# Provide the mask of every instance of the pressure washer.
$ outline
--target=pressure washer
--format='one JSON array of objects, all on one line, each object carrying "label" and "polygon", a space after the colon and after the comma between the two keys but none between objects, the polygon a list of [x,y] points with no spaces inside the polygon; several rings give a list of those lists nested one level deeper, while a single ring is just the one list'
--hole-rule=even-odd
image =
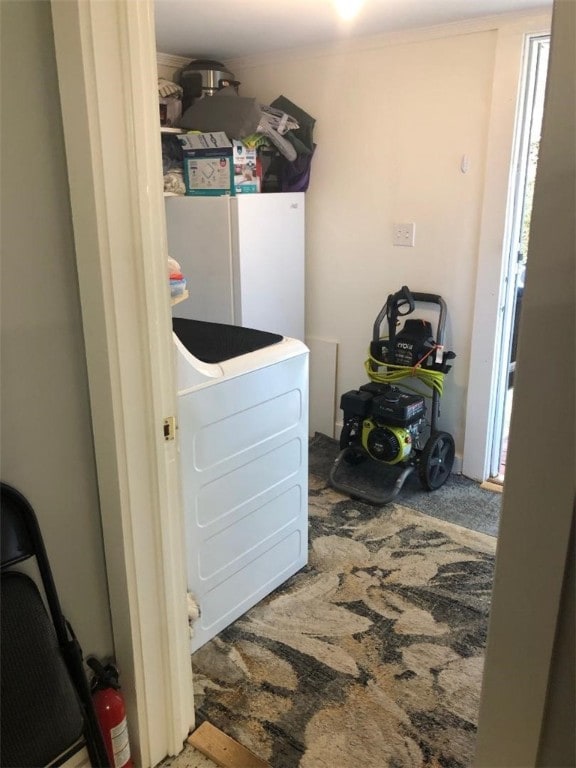
[{"label": "pressure washer", "polygon": [[[432,491],[441,487],[449,477],[454,463],[455,447],[452,435],[437,428],[444,378],[451,368],[449,362],[456,357],[455,353],[444,348],[444,337],[447,308],[441,295],[411,291],[404,285],[398,292],[389,295],[374,323],[372,339],[365,367],[369,382],[342,395],[340,405],[343,415],[343,426],[340,437],[340,451],[330,471],[329,481],[333,487],[353,497],[381,506],[396,498],[409,476],[416,471],[424,489]],[[368,462],[377,467],[377,487],[368,489],[350,478],[352,468],[363,462]],[[435,336],[429,320],[406,317],[414,312],[416,302],[433,304],[439,313]],[[387,325],[387,336],[382,334],[384,321]],[[401,318],[405,318],[402,329],[398,330]],[[429,391],[423,394],[421,384]]]}]

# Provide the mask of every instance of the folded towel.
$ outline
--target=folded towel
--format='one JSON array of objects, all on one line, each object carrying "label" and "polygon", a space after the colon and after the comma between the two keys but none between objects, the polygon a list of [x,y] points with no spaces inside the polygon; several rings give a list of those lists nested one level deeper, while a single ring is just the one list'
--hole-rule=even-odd
[{"label": "folded towel", "polygon": [[172,170],[164,175],[164,192],[168,192],[177,195],[185,195],[186,191],[185,183],[183,177],[183,170]]},{"label": "folded towel", "polygon": [[177,98],[181,99],[183,95],[183,88],[179,85],[171,81],[164,78],[158,78],[158,88],[159,96],[165,98],[170,97]]},{"label": "folded towel", "polygon": [[176,297],[181,295],[185,292],[186,288],[186,282],[185,278],[180,280],[170,280],[170,289],[171,297]]}]

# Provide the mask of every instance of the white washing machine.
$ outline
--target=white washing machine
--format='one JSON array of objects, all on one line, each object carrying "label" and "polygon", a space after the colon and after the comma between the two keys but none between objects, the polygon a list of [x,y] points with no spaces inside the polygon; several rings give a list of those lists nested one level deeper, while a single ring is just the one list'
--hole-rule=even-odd
[{"label": "white washing machine", "polygon": [[179,434],[186,531],[188,586],[199,606],[200,615],[193,628],[191,651],[196,650],[308,563],[308,348],[300,341],[240,327],[174,318],[174,339],[177,369]]}]

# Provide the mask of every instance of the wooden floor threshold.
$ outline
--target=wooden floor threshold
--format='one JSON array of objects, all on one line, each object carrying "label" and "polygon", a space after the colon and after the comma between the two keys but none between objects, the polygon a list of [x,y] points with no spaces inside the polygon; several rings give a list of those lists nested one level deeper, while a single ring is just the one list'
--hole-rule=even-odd
[{"label": "wooden floor threshold", "polygon": [[480,487],[484,489],[496,492],[503,493],[503,479],[501,480],[498,478],[492,478],[489,480],[487,480],[481,483]]},{"label": "wooden floor threshold", "polygon": [[188,737],[187,742],[222,768],[271,768],[270,764],[253,753],[248,749],[208,722],[204,722]]}]

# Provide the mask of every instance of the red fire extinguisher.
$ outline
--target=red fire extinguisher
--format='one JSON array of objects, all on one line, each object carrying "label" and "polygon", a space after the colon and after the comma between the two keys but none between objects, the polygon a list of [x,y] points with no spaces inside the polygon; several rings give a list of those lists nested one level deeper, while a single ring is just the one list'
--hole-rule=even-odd
[{"label": "red fire extinguisher", "polygon": [[119,674],[115,666],[111,664],[104,666],[94,657],[89,657],[86,662],[93,671],[94,675],[91,681],[91,687],[94,706],[104,740],[111,768],[135,768],[131,758],[125,705],[118,680]]}]

